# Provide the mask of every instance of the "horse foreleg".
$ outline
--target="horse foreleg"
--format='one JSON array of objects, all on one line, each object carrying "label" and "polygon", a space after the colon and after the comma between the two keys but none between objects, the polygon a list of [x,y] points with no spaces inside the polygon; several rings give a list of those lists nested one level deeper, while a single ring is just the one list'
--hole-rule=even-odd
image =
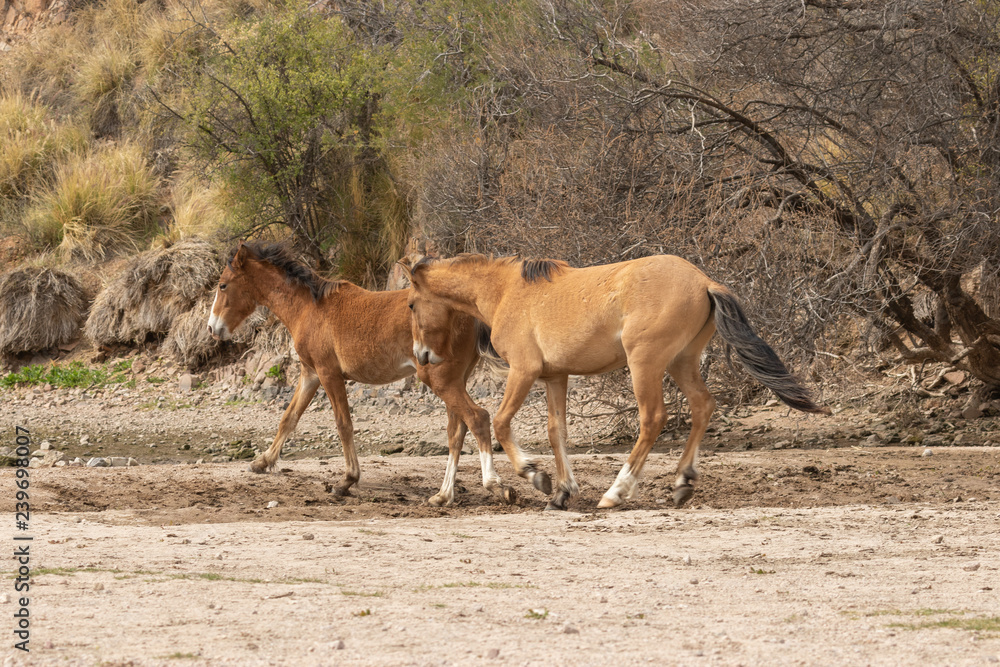
[{"label": "horse foreleg", "polygon": [[528,373],[512,367],[509,373],[503,399],[494,418],[494,431],[497,438],[512,464],[517,474],[531,482],[535,488],[546,494],[552,493],[551,479],[548,474],[537,469],[537,463],[524,455],[513,436],[510,423],[514,415],[523,403],[533,383],[537,377],[537,373]]},{"label": "horse foreleg", "polygon": [[332,406],[345,460],[345,473],[342,483],[334,487],[334,493],[338,496],[349,495],[349,489],[358,482],[360,475],[360,468],[353,438],[354,431],[347,396],[345,382],[343,376],[338,373],[322,377],[323,385],[329,397]]},{"label": "horse foreleg", "polygon": [[302,365],[299,381],[294,394],[280,421],[278,431],[270,447],[253,461],[250,466],[251,472],[260,473],[268,472],[273,469],[279,459],[282,448],[289,435],[294,431],[302,414],[313,398],[320,384],[319,379],[312,370]]},{"label": "horse foreleg", "polygon": [[466,426],[455,412],[448,410],[448,423],[447,427],[449,454],[445,475],[440,492],[428,499],[428,503],[433,506],[444,506],[452,504],[454,500],[454,488],[461,451],[467,430]]},{"label": "horse foreleg", "polygon": [[567,393],[568,376],[563,376],[546,381],[546,394],[548,413],[548,439],[554,455],[557,479],[556,492],[545,509],[566,510],[569,499],[579,491],[579,486],[574,478],[570,463],[566,453],[567,432],[566,421]]}]

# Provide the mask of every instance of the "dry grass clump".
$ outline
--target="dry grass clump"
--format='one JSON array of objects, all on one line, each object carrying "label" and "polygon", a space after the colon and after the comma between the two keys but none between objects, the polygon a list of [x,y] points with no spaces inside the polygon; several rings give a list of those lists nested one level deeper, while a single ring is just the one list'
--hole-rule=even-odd
[{"label": "dry grass clump", "polygon": [[75,126],[59,124],[47,119],[48,110],[36,100],[17,92],[0,95],[0,198],[21,199],[51,175],[54,161],[61,157],[84,149],[88,142],[83,132]]},{"label": "dry grass clump", "polygon": [[163,248],[157,248],[144,252],[133,258],[123,271],[98,294],[86,324],[86,333],[96,345],[141,342],[151,335],[160,336],[168,334],[178,319],[192,309],[200,298],[215,285],[221,270],[221,259],[213,246],[201,239],[186,239]]},{"label": "dry grass clump", "polygon": [[215,293],[213,289],[200,296],[193,308],[175,318],[161,349],[164,354],[174,356],[182,364],[190,368],[196,368],[211,359],[220,351],[221,343],[210,336],[207,325]]},{"label": "dry grass clump", "polygon": [[136,250],[138,241],[148,236],[157,209],[158,181],[143,151],[134,144],[108,145],[98,152],[87,156],[74,156],[56,167],[54,185],[36,194],[24,220],[30,236],[47,240],[50,245],[57,245],[65,256],[78,256],[90,260],[106,257],[109,253],[123,249]]},{"label": "dry grass clump", "polygon": [[210,238],[221,231],[227,229],[227,212],[224,205],[225,197],[218,185],[205,186],[192,179],[186,179],[174,185],[169,202],[173,218],[169,230],[169,238],[176,239],[194,237]]},{"label": "dry grass clump", "polygon": [[87,300],[83,287],[73,275],[60,270],[41,267],[27,267],[10,272],[0,278],[0,344],[0,354],[14,354],[44,350],[69,342],[78,336],[81,324],[86,316]]}]

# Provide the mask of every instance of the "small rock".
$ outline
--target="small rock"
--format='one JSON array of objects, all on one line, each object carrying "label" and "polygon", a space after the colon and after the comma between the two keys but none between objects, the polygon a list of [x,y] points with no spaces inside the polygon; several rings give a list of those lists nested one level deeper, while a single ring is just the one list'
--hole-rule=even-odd
[{"label": "small rock", "polygon": [[579,630],[571,624],[567,624],[562,628],[562,633],[567,634],[579,634]]},{"label": "small rock", "polygon": [[335,650],[343,650],[346,646],[345,642],[339,639],[331,643],[331,648]]},{"label": "small rock", "polygon": [[138,466],[139,462],[135,459],[131,457],[128,457],[127,462],[127,466],[130,467]]},{"label": "small rock", "polygon": [[205,460],[204,458],[198,458],[195,463],[196,465],[203,464]]},{"label": "small rock", "polygon": [[304,540],[314,540],[314,534],[310,533],[306,533],[302,536]]},{"label": "small rock", "polygon": [[885,498],[885,502],[888,504],[897,504],[901,501],[898,497],[890,495]]},{"label": "small rock", "polygon": [[979,406],[970,406],[961,411],[962,417],[968,420],[978,419],[983,416],[982,410],[980,410]]},{"label": "small rock", "polygon": [[972,572],[977,571],[980,567],[980,563],[977,562],[963,567],[963,570],[968,572]]},{"label": "small rock", "polygon": [[42,451],[46,451],[50,450],[52,446],[50,442],[46,440],[43,440],[38,448]]},{"label": "small rock", "polygon": [[87,461],[86,466],[89,467],[108,467],[111,465],[107,459],[98,457],[93,457]]},{"label": "small rock", "polygon": [[693,578],[689,580],[692,585],[696,585],[699,584],[699,580],[696,578]]},{"label": "small rock", "polygon": [[9,604],[11,601],[11,597],[9,593],[4,593],[0,598],[0,604]]},{"label": "small rock", "polygon": [[179,391],[189,392],[196,388],[199,382],[199,377],[190,373],[184,373],[179,377],[178,384]]},{"label": "small rock", "polygon": [[938,535],[934,537],[931,540],[933,544],[940,544],[944,541],[944,536],[942,535]]},{"label": "small rock", "polygon": [[104,590],[104,586],[102,583],[98,583],[94,586],[93,590],[96,591],[102,591]]},{"label": "small rock", "polygon": [[933,455],[933,450],[929,448],[925,448],[927,449],[924,449],[921,455],[923,457],[929,457]]},{"label": "small rock", "polygon": [[692,564],[692,560],[690,556],[691,555],[685,555],[682,560],[685,565],[690,565]]},{"label": "small rock", "polygon": [[38,468],[42,466],[42,459],[36,457],[32,457],[29,462],[29,468]]},{"label": "small rock", "polygon": [[111,467],[127,467],[128,463],[128,457],[109,457],[108,461],[109,461]]},{"label": "small rock", "polygon": [[960,384],[966,380],[966,374],[962,371],[952,371],[944,374],[943,378],[951,384],[956,385]]},{"label": "small rock", "polygon": [[269,501],[267,505],[267,509],[271,509],[279,506],[279,502],[277,501]]},{"label": "small rock", "polygon": [[69,466],[80,467],[84,466],[86,464],[85,463],[80,457],[76,457],[68,464]]},{"label": "small rock", "polygon": [[145,370],[146,366],[145,362],[141,359],[137,359],[132,362],[131,369],[134,374],[140,374]]},{"label": "small rock", "polygon": [[84,446],[89,444],[90,440],[89,435],[83,435],[80,440],[80,444]]},{"label": "small rock", "polygon": [[500,651],[498,648],[491,648],[486,654],[486,658],[491,659],[495,659],[499,657]]}]

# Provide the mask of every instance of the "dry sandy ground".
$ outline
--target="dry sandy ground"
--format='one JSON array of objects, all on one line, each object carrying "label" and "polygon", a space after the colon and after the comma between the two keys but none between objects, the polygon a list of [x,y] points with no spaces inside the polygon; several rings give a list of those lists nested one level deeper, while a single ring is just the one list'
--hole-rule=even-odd
[{"label": "dry sandy ground", "polygon": [[[252,476],[242,462],[111,469],[50,468],[33,470],[32,651],[26,656],[10,648],[14,589],[7,566],[3,664],[60,665],[433,665],[456,664],[563,665],[645,664],[724,665],[990,665],[1000,659],[1000,448],[949,447],[923,458],[919,447],[719,452],[702,460],[702,481],[691,508],[673,510],[667,503],[676,454],[652,455],[638,501],[619,511],[592,511],[624,459],[620,454],[577,454],[572,460],[584,490],[570,513],[543,512],[543,497],[512,475],[505,459],[498,457],[498,470],[522,494],[517,506],[501,507],[478,486],[478,462],[466,456],[459,474],[464,486],[455,507],[439,509],[420,504],[439,484],[444,457],[363,457],[361,487],[355,497],[338,501],[323,489],[342,469],[339,459],[287,461],[276,475]],[[0,486],[12,487],[13,470],[2,470]],[[4,491],[0,511],[12,514],[12,501]],[[11,546],[10,520],[2,540]]]}]

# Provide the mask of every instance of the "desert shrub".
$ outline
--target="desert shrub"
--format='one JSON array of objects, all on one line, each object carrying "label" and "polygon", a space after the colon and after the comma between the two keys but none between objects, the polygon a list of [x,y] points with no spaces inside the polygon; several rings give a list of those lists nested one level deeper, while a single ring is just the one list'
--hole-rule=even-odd
[{"label": "desert shrub", "polygon": [[13,354],[45,350],[71,341],[79,336],[81,324],[86,316],[88,301],[83,288],[75,276],[62,270],[33,266],[14,270],[0,277],[0,338],[0,354]]},{"label": "desert shrub", "polygon": [[36,194],[25,216],[25,223],[35,237],[44,239],[51,245],[57,244],[64,256],[78,256],[90,259],[102,258],[117,250],[136,250],[144,239],[149,237],[157,208],[158,182],[143,152],[135,144],[107,145],[96,152],[83,156],[73,155],[56,167],[53,186]]},{"label": "desert shrub", "polygon": [[177,319],[192,309],[200,298],[215,285],[221,270],[220,256],[212,245],[200,239],[186,239],[161,248],[155,248],[137,255],[96,297],[86,324],[86,334],[97,345],[141,343],[150,336],[161,337],[167,335]]}]

